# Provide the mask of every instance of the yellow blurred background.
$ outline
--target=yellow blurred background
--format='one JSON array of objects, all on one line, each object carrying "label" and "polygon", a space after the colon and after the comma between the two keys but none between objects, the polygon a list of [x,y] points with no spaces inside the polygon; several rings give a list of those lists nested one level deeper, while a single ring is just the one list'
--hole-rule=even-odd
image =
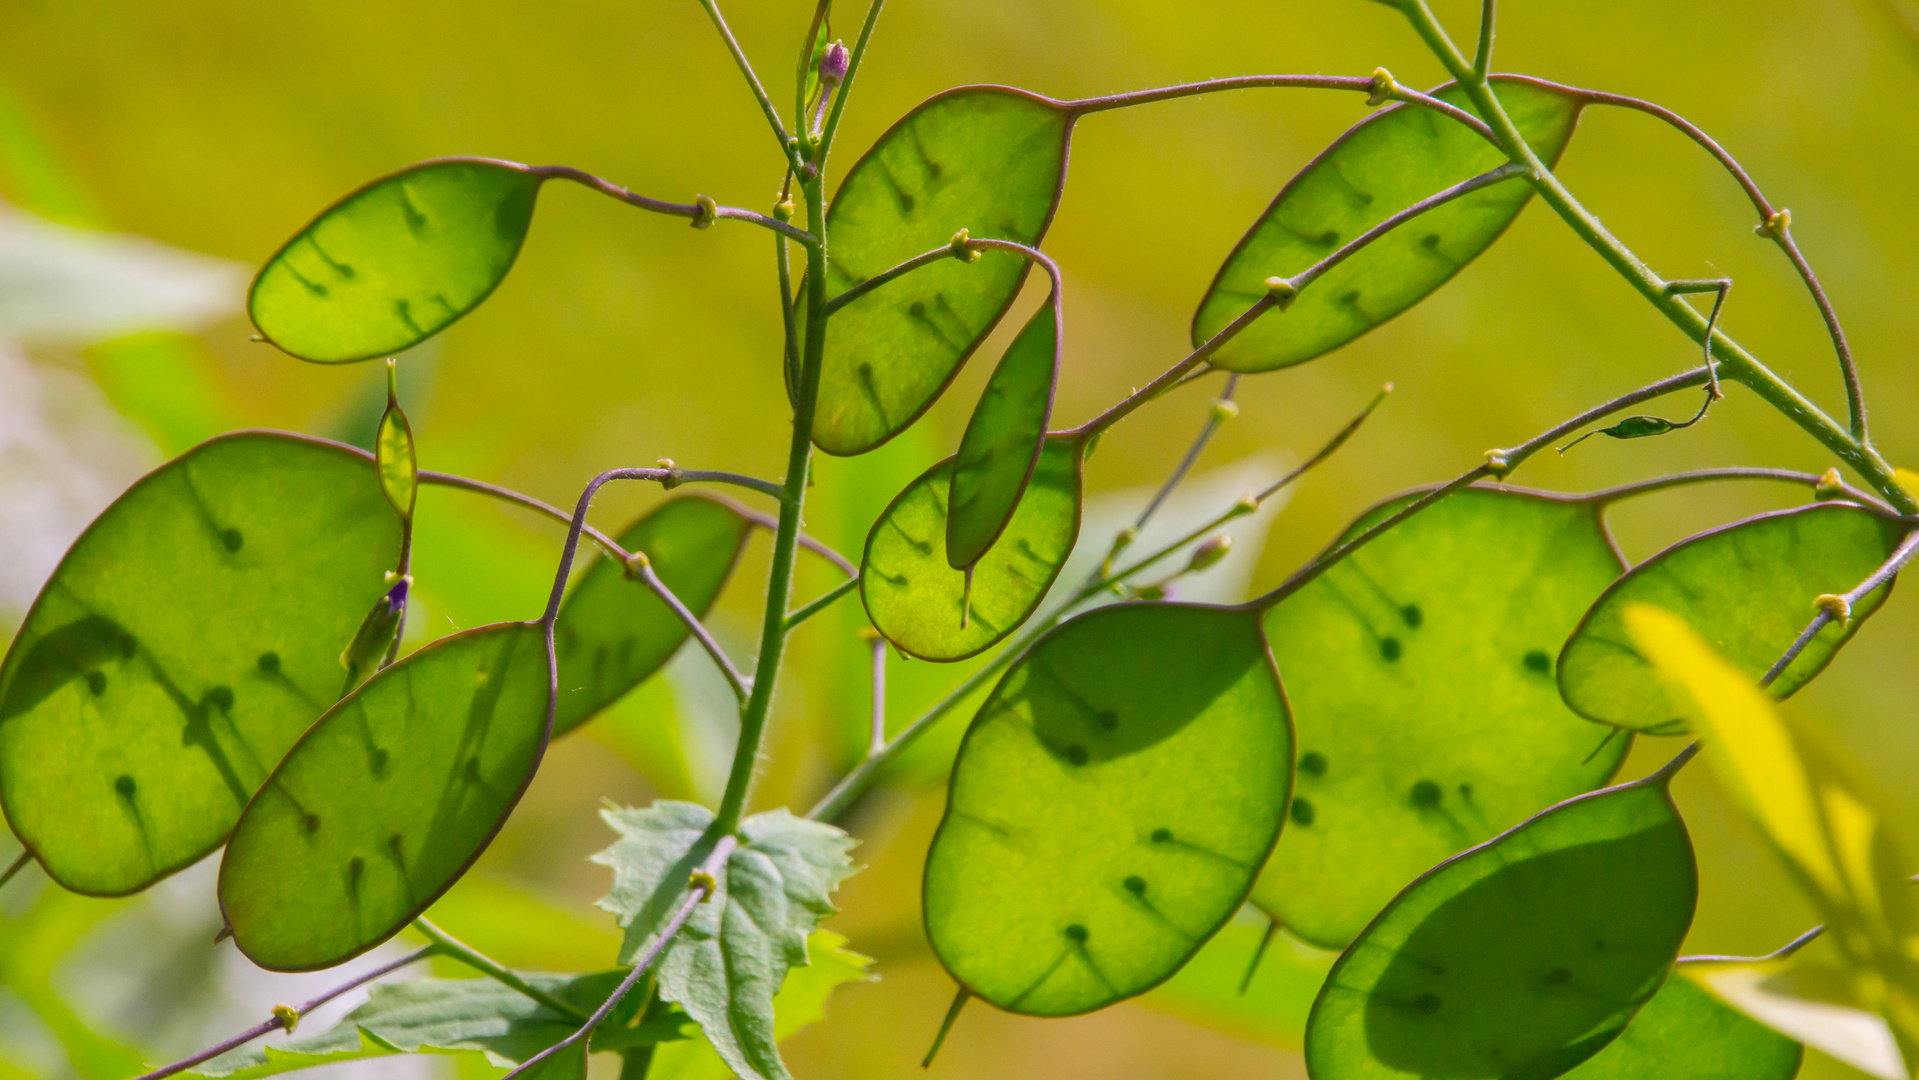
[{"label": "yellow blurred background", "polygon": [[[567,3],[172,0],[8,0],[0,6],[0,201],[44,219],[141,236],[252,269],[324,204],[368,179],[425,157],[465,153],[579,167],[656,197],[767,207],[781,176],[764,120],[693,0]],[[685,466],[777,475],[787,439],[771,246],[763,231],[731,226],[701,232],[561,184],[545,193],[520,264],[489,304],[401,363],[423,467],[466,473],[568,506],[595,471],[672,457]],[[1495,67],[1659,100],[1715,134],[1783,206],[1847,324],[1887,458],[1919,463],[1919,212],[1910,178],[1919,172],[1919,52],[1880,2],[1507,0]],[[1367,428],[1273,520],[1252,584],[1269,587],[1371,503],[1406,486],[1443,479],[1599,401],[1697,362],[1697,350],[1543,208],[1533,205],[1493,250],[1414,311],[1323,360],[1244,382],[1241,417],[1213,444],[1202,470],[1265,454],[1306,455],[1388,379],[1399,389]],[[1090,116],[1076,133],[1065,199],[1046,246],[1065,270],[1067,341],[1058,419],[1077,424],[1185,354],[1189,316],[1220,261],[1287,178],[1366,109],[1354,94],[1267,89]],[[1393,10],[1366,1],[892,0],[858,81],[833,165],[840,173],[895,117],[955,84],[999,81],[1064,98],[1259,71],[1365,75],[1384,64],[1407,86],[1439,83],[1442,72]],[[128,903],[48,898],[16,882],[0,903],[0,1077],[116,1076],[112,1046],[182,1053],[294,992],[233,974],[197,929],[216,925],[203,881]],[[556,744],[531,792],[478,870],[444,905],[447,926],[516,964],[603,965],[610,919],[592,908],[607,880],[585,857],[612,839],[595,814],[601,802],[708,796],[731,739],[704,674],[684,660],[581,735]],[[311,367],[250,341],[236,291],[197,329],[93,341],[54,334],[21,346],[49,416],[102,395],[123,418],[72,466],[114,493],[143,468],[229,426],[278,427],[364,441],[378,415],[383,376],[374,365]],[[1733,276],[1723,327],[1830,409],[1843,409],[1835,363],[1816,311],[1733,183],[1697,148],[1643,115],[1589,112],[1560,172],[1615,232],[1667,277]],[[1067,1022],[1018,1019],[976,1005],[963,1016],[933,1073],[1005,1078],[1304,1076],[1295,1046],[1311,958],[1278,956],[1259,1004],[1213,1019],[1174,993]],[[953,990],[919,934],[917,873],[943,794],[923,782],[872,799],[850,823],[867,842],[832,926],[877,960],[878,982],[851,986],[786,1050],[800,1077],[899,1077],[916,1069]],[[561,532],[554,525],[454,493],[423,493],[418,636],[535,613],[543,600]],[[1831,735],[1913,821],[1919,605],[1899,594],[1793,707]],[[857,752],[867,706],[857,606],[848,602],[801,633],[784,680],[758,804],[808,806]],[[1703,870],[1700,910],[1688,951],[1766,952],[1815,921],[1754,834],[1696,768],[1678,786]],[[1753,463],[1821,471],[1831,463],[1814,442],[1736,387],[1704,425],[1654,441],[1596,441],[1528,463],[1515,482],[1573,492],[1691,467]],[[977,361],[917,427],[869,459],[821,462],[808,528],[851,554],[891,494],[956,443],[988,365]],[[1801,500],[1800,492],[1740,483],[1630,501],[1612,515],[1622,546],[1635,561],[1698,529]],[[1113,431],[1089,465],[1094,493],[1160,481],[1205,418],[1210,393],[1188,389]],[[810,1],[735,0],[726,13],[777,102],[785,102]],[[713,617],[722,639],[750,653],[764,581],[764,539]],[[888,711],[903,723],[958,676],[955,670],[894,661]],[[659,497],[655,490],[609,489],[597,519],[616,526]],[[1435,3],[1460,40],[1471,38],[1478,4]],[[934,776],[963,719],[920,756],[919,779]],[[1680,744],[1654,739],[1627,766],[1642,773]],[[834,30],[851,40],[864,7],[842,0]],[[1806,1077],[1857,1075],[1812,1054]],[[837,579],[809,564],[800,584],[811,595]],[[33,509],[0,486],[0,519]],[[174,1006],[196,993],[216,1000],[183,1019]],[[18,621],[20,601],[0,595],[0,628]]]}]

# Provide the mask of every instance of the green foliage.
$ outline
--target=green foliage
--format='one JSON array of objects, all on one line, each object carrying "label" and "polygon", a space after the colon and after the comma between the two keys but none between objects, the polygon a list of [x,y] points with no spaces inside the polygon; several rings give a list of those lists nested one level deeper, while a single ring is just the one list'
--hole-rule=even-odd
[{"label": "green foliage", "polygon": [[[1902,526],[1875,513],[1847,504],[1823,503],[1754,517],[1689,538],[1648,559],[1607,590],[1580,624],[1560,655],[1558,679],[1566,704],[1591,720],[1664,735],[1685,731],[1656,673],[1630,642],[1623,612],[1637,602],[1676,612],[1751,678],[1760,677],[1779,659],[1816,612],[1816,597],[1847,592],[1884,562],[1903,534]],[[1853,606],[1850,623],[1828,625],[1771,686],[1774,695],[1788,696],[1818,674],[1890,592],[1890,583]]]},{"label": "green foliage", "polygon": [[[1297,274],[1414,203],[1507,162],[1504,154],[1472,131],[1425,108],[1397,104],[1356,125],[1289,182],[1224,263],[1193,318],[1192,341],[1197,346],[1212,337],[1267,294],[1266,278]],[[1419,302],[1492,244],[1524,207],[1533,192],[1523,181],[1492,185],[1417,217],[1327,272],[1284,311],[1261,318],[1212,356],[1214,366],[1237,372],[1264,372],[1308,361],[1339,347]],[[1516,125],[1544,161],[1555,163],[1574,132],[1581,106],[1575,99],[1518,78],[1499,78],[1493,84]],[[1457,106],[1474,108],[1463,91],[1454,87],[1436,95]]]},{"label": "green foliage", "polygon": [[290,751],[236,825],[221,868],[220,901],[237,945],[254,963],[272,970],[310,970],[336,965],[383,942],[420,914],[459,877],[492,837],[521,795],[544,748],[551,714],[550,669],[544,629],[537,624],[507,623],[472,630],[440,641],[383,670],[321,718]]},{"label": "green foliage", "polygon": [[[937,95],[900,120],[848,171],[827,213],[826,226],[833,239],[827,286],[833,297],[912,257],[946,244],[963,228],[974,238],[998,238],[1034,246],[1045,233],[1059,201],[1073,121],[1055,102],[1005,87],[965,87]],[[1030,269],[1025,259],[1005,252],[987,251],[978,262],[941,261],[881,287],[834,313],[826,332],[813,441],[829,454],[848,455],[869,451],[904,429],[934,401],[1011,305]]]},{"label": "green foliage", "polygon": [[[634,578],[612,559],[597,559],[570,591],[554,625],[559,689],[553,733],[556,737],[577,727],[656,672],[690,636],[690,629],[645,583]],[[630,525],[616,539],[624,550],[645,555],[666,587],[697,616],[704,617],[725,587],[753,526],[726,502],[693,494],[668,501]]]},{"label": "green foliage", "polygon": [[[473,1054],[491,1062],[518,1064],[565,1038],[616,986],[625,973],[617,970],[581,976],[526,975],[531,986],[576,1009],[566,1016],[492,979],[422,979],[375,986],[367,1002],[351,1011],[334,1028],[277,1046],[239,1048],[196,1068],[193,1074],[243,1080],[347,1061],[414,1053]],[[685,1014],[665,1007],[640,1010],[642,998],[635,994],[622,1002],[592,1038],[595,1050],[612,1050],[684,1039],[692,1027]],[[582,1080],[581,1058],[562,1055],[536,1072],[540,1080]]]},{"label": "green foliage", "polygon": [[882,513],[869,534],[862,561],[861,595],[874,627],[905,653],[925,660],[950,661],[972,657],[1004,639],[1033,614],[1058,575],[1079,536],[1084,442],[1075,436],[1052,435],[1044,442],[1030,480],[1002,533],[981,558],[965,570],[954,570],[947,552],[949,487],[955,459],[939,462],[906,487]]},{"label": "green foliage", "polygon": [[977,563],[993,545],[1017,509],[1042,452],[1056,388],[1063,331],[1059,296],[1054,292],[1013,341],[988,382],[952,459],[946,541],[948,565],[963,571]]},{"label": "green foliage", "polygon": [[[1253,894],[1254,901],[1306,941],[1338,949],[1350,942],[1395,893],[1426,869],[1557,802],[1606,783],[1630,746],[1629,738],[1610,738],[1564,709],[1551,677],[1550,657],[1588,605],[1624,569],[1595,507],[1589,503],[1514,491],[1469,489],[1454,494],[1344,560],[1269,611],[1264,624],[1294,712],[1301,750],[1289,827]],[[1382,503],[1347,527],[1342,541],[1400,510],[1417,496],[1407,495]]]},{"label": "green foliage", "polygon": [[323,363],[342,363],[392,355],[425,341],[482,303],[510,270],[528,231],[542,176],[521,165],[483,159],[449,159],[419,164],[371,183],[329,207],[266,262],[248,294],[248,311],[265,338],[297,358]]},{"label": "green foliage", "polygon": [[1691,843],[1666,788],[1670,773],[1570,800],[1435,868],[1401,893],[1338,960],[1315,1004],[1306,1035],[1306,1061],[1315,1080],[1441,1076],[1474,1077],[1553,1077],[1588,1059],[1612,1041],[1664,982],[1692,919],[1698,884]]},{"label": "green foliage", "polygon": [[388,370],[389,388],[387,409],[382,414],[375,436],[375,461],[383,493],[403,519],[412,519],[417,499],[418,471],[416,450],[410,424],[398,404],[394,365],[390,360]]},{"label": "green foliage", "polygon": [[1079,617],[1042,638],[1007,674],[971,724],[954,768],[946,813],[927,856],[924,899],[927,934],[943,964],[966,989],[1004,1009],[1044,1017],[1094,1010],[1147,990],[1175,972],[1238,909],[1279,832],[1291,780],[1292,734],[1283,693],[1252,610],[1166,604],[1110,606]]},{"label": "green foliage", "polygon": [[299,735],[342,691],[340,656],[397,560],[401,524],[382,496],[369,458],[346,447],[287,435],[246,432],[212,440],[145,477],[99,517],[67,554],[32,609],[0,668],[0,790],[9,823],[62,886],[98,896],[131,893],[199,859],[222,843],[249,799]]},{"label": "green foliage", "polygon": [[[715,887],[668,945],[656,965],[660,998],[679,1005],[698,1022],[710,1045],[742,1080],[790,1080],[778,1053],[774,999],[790,968],[808,964],[807,938],[833,909],[829,896],[852,870],[849,852],[856,842],[835,827],[796,818],[782,808],[748,818],[740,824],[738,844],[714,878]],[[647,808],[608,810],[602,816],[623,837],[593,860],[614,869],[614,886],[600,905],[615,914],[627,932],[620,960],[629,964],[649,949],[687,896],[690,876],[717,847],[713,812],[696,804],[660,801]]]},{"label": "green foliage", "polygon": [[1688,978],[1674,972],[1612,1043],[1564,1076],[1571,1080],[1641,1080],[1650,1076],[1668,1080],[1791,1080],[1798,1074],[1805,1049],[1796,1042],[1730,1008]]}]

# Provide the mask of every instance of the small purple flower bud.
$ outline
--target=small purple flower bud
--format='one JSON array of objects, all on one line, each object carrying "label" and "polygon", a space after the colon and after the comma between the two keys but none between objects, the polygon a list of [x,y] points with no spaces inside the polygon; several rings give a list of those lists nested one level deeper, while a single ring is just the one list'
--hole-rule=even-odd
[{"label": "small purple flower bud", "polygon": [[850,52],[842,43],[836,41],[829,45],[821,58],[819,75],[822,82],[832,85],[838,85],[844,78],[850,66]]}]

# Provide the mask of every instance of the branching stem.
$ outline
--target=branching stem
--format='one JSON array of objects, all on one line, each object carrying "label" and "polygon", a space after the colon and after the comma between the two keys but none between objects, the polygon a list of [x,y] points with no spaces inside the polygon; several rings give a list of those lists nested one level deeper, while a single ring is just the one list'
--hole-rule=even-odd
[{"label": "branching stem", "polygon": [[698,0],[719,33],[736,64],[748,83],[768,122],[790,166],[797,172],[805,172],[804,165],[796,153],[796,146],[753,68],[727,24],[717,5],[717,0]]},{"label": "branching stem", "polygon": [[786,629],[790,631],[854,590],[860,583],[857,575],[843,582],[825,594],[790,613],[785,619]]}]

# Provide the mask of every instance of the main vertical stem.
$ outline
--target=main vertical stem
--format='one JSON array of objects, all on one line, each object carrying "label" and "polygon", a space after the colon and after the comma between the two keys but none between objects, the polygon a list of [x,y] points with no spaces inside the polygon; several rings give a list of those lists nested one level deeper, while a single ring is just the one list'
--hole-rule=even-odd
[{"label": "main vertical stem", "polygon": [[817,176],[802,183],[810,227],[821,243],[807,248],[806,294],[806,327],[799,377],[795,388],[792,438],[769,578],[760,649],[752,690],[742,710],[739,740],[715,826],[722,834],[734,831],[740,822],[751,787],[781,663],[787,628],[784,620],[789,603],[811,455],[812,435],[826,325],[826,261],[823,180]]}]

